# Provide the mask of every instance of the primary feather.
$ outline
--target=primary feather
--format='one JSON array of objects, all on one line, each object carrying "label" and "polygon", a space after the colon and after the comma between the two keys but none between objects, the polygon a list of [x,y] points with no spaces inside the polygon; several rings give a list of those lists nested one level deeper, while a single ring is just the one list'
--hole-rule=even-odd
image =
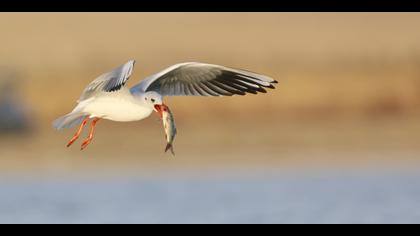
[{"label": "primary feather", "polygon": [[253,72],[216,65],[194,62],[187,62],[174,65],[165,69],[160,72],[149,77],[142,81],[131,89],[131,93],[142,93],[150,91],[154,91],[164,96],[222,96],[243,95],[247,93],[251,93],[255,94],[259,92],[266,93],[265,88],[274,88],[273,84],[278,82],[267,76],[258,74]]},{"label": "primary feather", "polygon": [[80,102],[89,98],[101,92],[110,92],[119,91],[126,83],[130,77],[132,73],[135,62],[135,60],[131,60],[126,63],[114,69],[109,72],[103,74],[98,77],[87,86],[84,90],[81,96],[77,102]]}]

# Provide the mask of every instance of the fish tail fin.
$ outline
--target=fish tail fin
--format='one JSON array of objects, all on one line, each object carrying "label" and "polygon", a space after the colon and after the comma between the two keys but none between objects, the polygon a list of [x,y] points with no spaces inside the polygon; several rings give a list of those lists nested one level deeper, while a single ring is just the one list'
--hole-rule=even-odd
[{"label": "fish tail fin", "polygon": [[175,156],[174,150],[173,149],[173,145],[170,143],[168,143],[165,149],[165,154],[169,149],[174,156]]}]

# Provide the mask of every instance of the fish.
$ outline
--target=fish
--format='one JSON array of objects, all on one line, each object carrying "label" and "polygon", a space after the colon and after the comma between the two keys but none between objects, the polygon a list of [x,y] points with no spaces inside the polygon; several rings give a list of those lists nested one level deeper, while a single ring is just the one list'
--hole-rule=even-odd
[{"label": "fish", "polygon": [[172,155],[176,156],[175,155],[173,148],[173,144],[177,131],[174,119],[174,117],[168,106],[164,104],[160,105],[155,106],[162,120],[163,125],[165,132],[165,138],[167,142],[167,144],[165,148],[165,153],[169,150],[171,151]]}]

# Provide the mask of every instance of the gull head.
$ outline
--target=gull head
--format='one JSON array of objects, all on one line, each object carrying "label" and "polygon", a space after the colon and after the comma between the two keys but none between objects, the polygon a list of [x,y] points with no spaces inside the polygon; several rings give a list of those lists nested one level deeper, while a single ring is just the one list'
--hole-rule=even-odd
[{"label": "gull head", "polygon": [[144,93],[142,97],[143,103],[147,106],[152,109],[156,112],[161,113],[160,109],[159,109],[162,104],[163,106],[162,96],[158,93],[153,91],[149,91],[149,92]]}]

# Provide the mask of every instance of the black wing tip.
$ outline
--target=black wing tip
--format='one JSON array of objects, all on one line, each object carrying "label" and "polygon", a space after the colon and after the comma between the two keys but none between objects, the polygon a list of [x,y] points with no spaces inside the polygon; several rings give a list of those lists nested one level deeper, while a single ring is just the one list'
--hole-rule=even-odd
[{"label": "black wing tip", "polygon": [[268,86],[267,87],[267,88],[274,89],[276,88],[271,84]]},{"label": "black wing tip", "polygon": [[271,81],[269,86],[265,86],[266,88],[275,89],[275,86],[272,84],[278,84],[278,81],[277,80],[273,80],[272,83]]},{"label": "black wing tip", "polygon": [[250,93],[247,91],[241,91],[241,93],[235,93],[228,96],[244,96]]},{"label": "black wing tip", "polygon": [[126,83],[121,83],[123,84],[120,84],[105,90],[107,92],[114,92],[120,90],[125,84]]}]

